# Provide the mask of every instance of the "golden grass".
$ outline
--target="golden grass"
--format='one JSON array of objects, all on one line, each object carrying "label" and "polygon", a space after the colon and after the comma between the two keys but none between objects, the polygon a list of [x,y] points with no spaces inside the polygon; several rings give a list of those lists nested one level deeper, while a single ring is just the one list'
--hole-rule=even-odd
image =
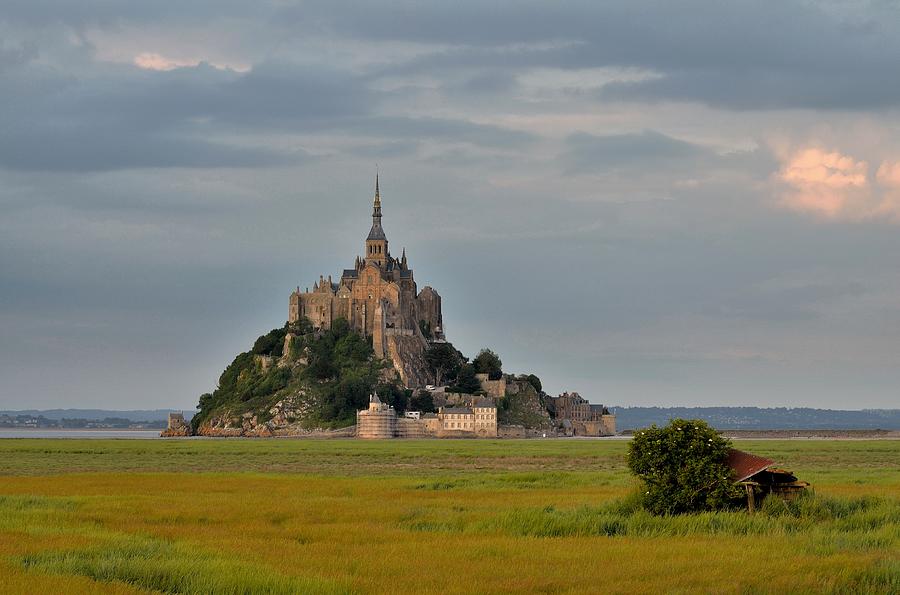
[{"label": "golden grass", "polygon": [[[353,441],[242,441],[123,442],[93,441],[0,441],[0,575],[0,591],[7,593],[156,592],[279,593],[310,592],[411,593],[572,592],[891,592],[900,587],[900,442],[762,441],[746,448],[783,460],[805,479],[814,477],[817,491],[834,507],[802,518],[725,513],[666,520],[617,513],[612,504],[634,488],[623,464],[624,443],[587,441],[441,441],[364,443]],[[250,472],[234,469],[242,455]],[[194,473],[169,465],[174,458]],[[560,460],[562,471],[547,467]]]}]

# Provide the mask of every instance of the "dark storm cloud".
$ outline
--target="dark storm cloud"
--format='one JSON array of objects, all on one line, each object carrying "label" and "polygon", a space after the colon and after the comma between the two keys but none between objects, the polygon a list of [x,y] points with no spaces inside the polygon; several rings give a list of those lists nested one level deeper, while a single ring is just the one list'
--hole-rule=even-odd
[{"label": "dark storm cloud", "polygon": [[396,140],[398,141],[381,142],[366,144],[362,144],[348,149],[349,153],[367,158],[390,157],[408,157],[413,155],[418,151],[420,144],[415,141]]},{"label": "dark storm cloud", "polygon": [[674,174],[692,175],[701,172],[707,173],[718,170],[730,170],[748,173],[761,179],[775,172],[779,163],[766,147],[740,151],[719,151],[714,148],[674,138],[652,130],[646,130],[639,133],[608,135],[595,135],[584,133],[575,133],[565,139],[565,149],[559,156],[560,165],[570,174],[597,174],[609,172],[638,173],[645,177],[658,178]]},{"label": "dark storm cloud", "polygon": [[534,137],[524,132],[448,118],[384,116],[373,113],[381,94],[368,88],[363,78],[345,71],[280,62],[265,62],[244,74],[203,64],[166,71],[146,71],[118,66],[101,68],[82,76],[71,75],[43,68],[21,69],[4,77],[9,91],[0,118],[7,132],[0,139],[0,167],[25,170],[87,171],[142,167],[247,167],[295,163],[307,155],[303,150],[282,151],[240,143],[240,136],[259,133],[325,133],[400,139],[429,138],[507,148],[529,142]]},{"label": "dark storm cloud", "polygon": [[177,0],[160,0],[153,2],[131,2],[127,0],[81,0],[74,2],[63,0],[4,0],[0,21],[34,27],[58,25],[64,25],[80,30],[92,26],[118,26],[125,23],[136,22],[143,24],[173,22],[184,24],[206,24],[216,15],[234,17],[251,17],[261,12],[255,3],[249,3],[236,0],[192,0],[188,2]]},{"label": "dark storm cloud", "polygon": [[0,74],[8,69],[25,64],[37,57],[38,53],[36,46],[31,43],[26,43],[15,45],[7,45],[0,39]]},{"label": "dark storm cloud", "polygon": [[426,50],[407,60],[393,60],[372,71],[384,74],[408,72],[438,73],[461,69],[482,70],[469,80],[475,91],[509,92],[510,69],[620,67],[645,69],[658,75],[660,79],[613,84],[599,92],[599,98],[636,101],[691,101],[732,109],[812,108],[859,109],[900,105],[900,85],[891,76],[900,57],[900,10],[893,4],[869,4],[864,12],[853,6],[821,5],[793,0],[775,3],[751,2],[725,3],[703,0],[675,3],[663,1],[568,2],[558,3],[526,1],[430,3],[408,2],[370,3],[324,1],[254,4],[252,9],[243,3],[193,2],[140,3],[105,1],[78,2],[14,0],[6,3],[0,21],[34,27],[64,25],[78,30],[87,27],[115,28],[151,24],[197,26],[207,19],[247,19],[277,32],[283,40],[311,37],[373,42],[416,42]]},{"label": "dark storm cloud", "polygon": [[467,96],[472,95],[478,96],[496,94],[507,94],[517,88],[517,81],[515,76],[509,72],[495,72],[484,72],[468,77],[459,83],[444,86],[444,91],[450,94]]},{"label": "dark storm cloud", "polygon": [[0,167],[29,171],[95,171],[149,167],[213,168],[228,167],[255,167],[298,163],[303,158],[301,154],[288,155],[263,148],[242,148],[190,138],[181,138],[176,135],[156,134],[150,131],[119,126],[113,127],[73,124],[64,128],[35,124],[4,135],[0,148]]},{"label": "dark storm cloud", "polygon": [[887,108],[900,104],[900,81],[895,77],[885,77],[883,72],[854,68],[841,74],[835,73],[776,71],[737,72],[687,71],[670,73],[660,78],[640,81],[617,81],[604,85],[597,94],[602,99],[620,101],[687,101],[702,102],[714,107],[738,110],[795,108],[816,109],[852,109]]},{"label": "dark storm cloud", "polygon": [[702,161],[713,161],[716,156],[711,150],[652,131],[645,131],[641,133],[599,136],[582,133],[573,134],[566,139],[568,150],[562,157],[569,170],[575,172],[598,172],[625,167],[632,169],[656,170],[661,167],[695,165]]},{"label": "dark storm cloud", "polygon": [[302,67],[287,63],[262,63],[245,73],[212,67],[207,64],[164,71],[147,71],[129,67],[99,67],[96,72],[78,75],[39,71],[23,73],[17,78],[10,79],[11,93],[4,116],[48,117],[66,121],[144,122],[149,128],[182,126],[209,119],[227,130],[236,127],[277,127],[367,111],[367,100],[372,98],[357,77],[331,69]]},{"label": "dark storm cloud", "polygon": [[643,68],[663,76],[660,80],[613,85],[599,96],[612,99],[693,101],[735,109],[763,109],[792,107],[859,109],[900,105],[900,85],[888,80],[900,57],[900,13],[894,5],[880,5],[863,16],[858,11],[830,12],[814,4],[793,1],[776,3],[722,3],[707,1],[680,2],[581,3],[512,2],[487,5],[477,2],[430,5],[395,3],[385,6],[369,5],[352,10],[345,4],[333,2],[285,10],[287,16],[296,15],[299,24],[313,22],[342,36],[451,45],[403,63],[386,66],[386,72],[437,72],[463,68],[492,69],[623,67]]},{"label": "dark storm cloud", "polygon": [[362,135],[383,136],[399,138],[428,139],[436,139],[454,142],[461,142],[494,147],[517,147],[538,139],[535,135],[522,131],[491,125],[479,124],[457,119],[426,117],[421,118],[377,116],[363,119],[352,119],[342,122],[336,122],[332,124],[335,128]]},{"label": "dark storm cloud", "polygon": [[0,138],[0,167],[25,170],[87,171],[143,167],[247,167],[295,163],[306,155],[303,151],[281,151],[220,139],[237,131],[295,128],[298,124],[360,111],[362,88],[352,79],[280,65],[265,64],[244,75],[203,65],[168,72],[141,72],[117,67],[78,77],[37,68],[8,75],[4,82],[9,85],[5,105],[0,114],[5,133]]}]

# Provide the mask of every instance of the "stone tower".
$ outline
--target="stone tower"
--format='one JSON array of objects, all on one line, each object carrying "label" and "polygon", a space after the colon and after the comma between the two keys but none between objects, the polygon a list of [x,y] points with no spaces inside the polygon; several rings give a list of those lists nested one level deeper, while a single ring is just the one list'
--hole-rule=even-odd
[{"label": "stone tower", "polygon": [[[413,270],[404,249],[400,258],[391,257],[383,228],[379,181],[377,175],[371,227],[365,241],[365,256],[356,258],[352,268],[344,269],[339,279],[321,274],[311,290],[301,292],[299,287],[290,295],[288,321],[292,323],[306,317],[315,329],[330,329],[334,320],[343,319],[357,332],[371,338],[375,356],[392,361],[403,382],[410,388],[424,386],[429,380],[423,356],[429,340],[437,341],[444,340],[440,295],[429,286],[418,292]],[[422,328],[428,330],[428,338],[422,333]]]},{"label": "stone tower", "polygon": [[391,258],[388,249],[388,241],[382,227],[381,221],[382,217],[378,175],[376,173],[376,182],[373,212],[373,223],[366,240],[365,264],[374,264],[380,267]]}]

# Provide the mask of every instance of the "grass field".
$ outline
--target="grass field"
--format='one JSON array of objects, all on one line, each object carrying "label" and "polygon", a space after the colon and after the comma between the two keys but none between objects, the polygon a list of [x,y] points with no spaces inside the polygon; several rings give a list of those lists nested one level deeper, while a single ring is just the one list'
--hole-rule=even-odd
[{"label": "grass field", "polygon": [[505,441],[203,440],[15,440],[0,440],[0,591],[16,593],[212,593],[599,592],[763,593],[768,592],[900,593],[900,441],[739,441],[737,447],[773,458],[815,486],[816,498],[793,508],[772,505],[752,516],[739,512],[657,518],[633,509],[626,498],[636,488],[624,466],[625,442],[588,440]]}]

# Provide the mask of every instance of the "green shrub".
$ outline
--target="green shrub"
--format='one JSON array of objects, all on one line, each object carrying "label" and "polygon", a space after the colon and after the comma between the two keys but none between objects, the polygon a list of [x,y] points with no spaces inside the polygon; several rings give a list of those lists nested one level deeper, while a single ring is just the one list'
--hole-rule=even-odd
[{"label": "green shrub", "polygon": [[652,426],[636,432],[629,446],[627,459],[630,470],[643,481],[644,505],[647,510],[655,514],[676,514],[689,512],[712,511],[728,508],[740,493],[732,478],[732,472],[726,461],[731,443],[702,420],[674,419],[665,427]]},{"label": "green shrub", "polygon": [[449,343],[434,343],[429,346],[425,354],[425,360],[434,376],[436,384],[440,385],[446,381],[455,381],[465,360],[461,353],[457,350]]},{"label": "green shrub", "polygon": [[434,402],[432,394],[428,391],[424,390],[420,390],[409,400],[409,409],[426,413],[434,412],[435,410]]},{"label": "green shrub", "polygon": [[540,378],[533,374],[528,374],[525,379],[538,393],[542,393],[542,384]]},{"label": "green shrub", "polygon": [[269,355],[279,357],[282,355],[284,342],[285,337],[288,331],[286,325],[285,327],[274,329],[265,335],[259,337],[254,344],[251,353],[258,355]]},{"label": "green shrub", "polygon": [[476,372],[474,366],[470,364],[464,364],[460,368],[456,384],[448,389],[451,392],[471,394],[478,393],[481,389],[480,381],[476,377]]},{"label": "green shrub", "polygon": [[472,362],[474,368],[476,373],[488,374],[490,380],[497,380],[501,378],[502,374],[502,362],[500,358],[496,353],[486,348],[481,350]]}]

